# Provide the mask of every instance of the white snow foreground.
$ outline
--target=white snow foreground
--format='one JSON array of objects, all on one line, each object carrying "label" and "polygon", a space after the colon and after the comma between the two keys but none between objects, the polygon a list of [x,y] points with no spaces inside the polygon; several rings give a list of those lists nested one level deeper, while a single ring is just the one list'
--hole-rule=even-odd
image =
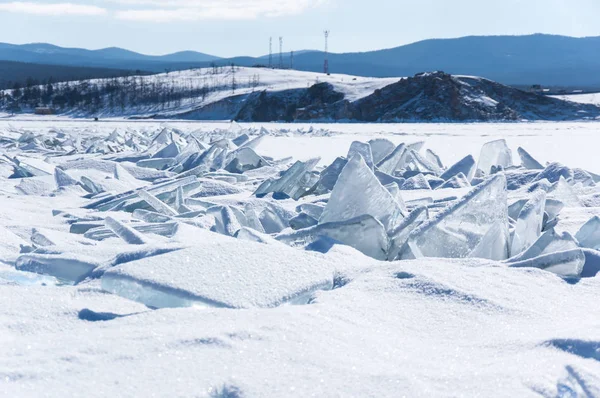
[{"label": "white snow foreground", "polygon": [[282,245],[273,250],[267,250],[262,244],[223,237],[207,231],[193,231],[193,246],[166,254],[131,262],[107,271],[102,277],[102,289],[145,304],[153,308],[198,306],[203,307],[231,308],[274,307],[285,303],[306,304],[317,290],[330,290],[333,286],[335,264],[321,255],[295,250]]},{"label": "white snow foreground", "polygon": [[600,312],[596,303],[600,286],[597,277],[572,285],[550,273],[533,269],[509,269],[487,260],[456,261],[436,259],[374,265],[355,276],[347,276],[344,287],[318,294],[311,305],[241,310],[213,308],[204,311],[194,308],[151,311],[140,304],[104,293],[96,286],[65,287],[0,285],[0,299],[4,303],[0,322],[1,392],[7,396],[76,396],[83,391],[90,396],[223,396],[223,391],[249,397],[336,395],[395,397],[399,391],[410,396],[538,396],[541,391],[548,396],[584,396],[578,391],[598,391],[600,366],[597,355]]},{"label": "white snow foreground", "polygon": [[[598,286],[600,267],[600,194],[595,173],[557,163],[543,165],[522,147],[518,151],[522,165],[516,165],[506,140],[484,144],[478,159],[470,153],[449,168],[426,142],[395,144],[383,137],[354,142],[329,164],[310,154],[303,160],[266,156],[264,150],[270,139],[289,132],[231,124],[226,129],[196,130],[162,126],[150,129],[121,128],[107,134],[53,129],[41,134],[11,127],[0,138],[0,301],[0,391],[11,396],[78,395],[93,372],[95,387],[89,395],[232,396],[343,396],[452,395],[594,395],[600,388]],[[160,382],[156,375],[177,375],[177,382]],[[307,137],[328,137],[320,131],[310,130]]]}]

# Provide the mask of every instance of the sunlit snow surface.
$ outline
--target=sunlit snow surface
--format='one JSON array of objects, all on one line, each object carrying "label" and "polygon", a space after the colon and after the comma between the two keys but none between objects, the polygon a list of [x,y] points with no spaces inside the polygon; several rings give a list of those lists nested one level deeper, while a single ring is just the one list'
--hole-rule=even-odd
[{"label": "sunlit snow surface", "polygon": [[[109,121],[97,123],[54,119],[0,119],[0,396],[14,397],[63,396],[318,397],[477,396],[600,396],[600,277],[571,278],[569,273],[581,263],[599,266],[600,196],[593,180],[600,169],[596,154],[600,124],[587,123],[367,125],[264,125],[266,136],[249,146],[270,165],[235,175],[221,169],[244,140],[222,141],[218,129],[236,137],[248,132],[248,141],[256,138],[264,126],[209,123]],[[335,229],[337,238],[360,247],[373,241],[385,249],[386,230],[379,213],[369,218],[320,220],[329,194],[291,199],[252,196],[262,180],[276,179],[296,161],[321,158],[315,172],[346,156],[353,141],[365,142],[382,137],[396,145],[426,142],[419,152],[434,151],[447,168],[471,153],[478,162],[483,144],[504,138],[518,166],[517,147],[523,147],[538,163],[559,162],[570,168],[547,168],[548,184],[533,181],[536,173],[506,171],[508,183],[524,186],[507,193],[512,231],[535,223],[535,233],[520,242],[519,257],[503,262],[471,258],[455,259],[426,258],[392,262],[379,261],[318,234]],[[386,182],[382,184],[409,216],[399,229],[448,213],[473,188],[427,190],[398,190]],[[175,141],[173,160],[185,158],[185,146],[173,134],[199,137],[199,147],[216,143],[228,152],[213,150],[209,159],[187,159],[196,171],[173,183],[173,172],[136,168],[132,153],[158,152]],[[20,138],[24,133],[74,136],[72,153],[12,147],[6,142]],[[555,225],[556,233],[539,233],[540,207],[533,222],[527,210],[531,187],[547,190],[545,226]],[[123,133],[156,139],[137,151],[111,152],[109,145],[133,147],[118,138]],[[113,141],[95,144],[93,153],[85,154],[77,138],[108,137],[116,130]],[[36,172],[35,177],[12,179],[14,155],[21,159],[22,172]],[[392,235],[394,259],[407,237],[398,229]],[[298,188],[318,182],[308,173],[295,180]],[[500,229],[490,228],[480,241],[493,244]],[[97,188],[118,195],[112,199],[97,193],[94,199],[84,198]],[[190,177],[208,162],[219,171],[205,170],[197,181]],[[295,220],[303,233],[293,232],[286,223],[299,214],[306,215]],[[100,212],[101,202],[110,199],[118,206]],[[35,274],[53,272],[58,263],[61,278]],[[112,163],[89,159],[120,160],[119,168]],[[150,196],[129,193],[140,188]],[[361,240],[355,231],[372,234]],[[78,160],[77,167],[62,167]],[[560,211],[556,199],[566,204]]]}]

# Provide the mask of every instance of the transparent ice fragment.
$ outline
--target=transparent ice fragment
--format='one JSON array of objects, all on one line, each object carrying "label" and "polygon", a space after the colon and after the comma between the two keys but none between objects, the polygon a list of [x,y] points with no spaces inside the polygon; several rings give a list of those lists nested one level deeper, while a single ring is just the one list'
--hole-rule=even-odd
[{"label": "transparent ice fragment", "polygon": [[444,167],[443,164],[440,158],[435,152],[428,148],[425,152],[425,156],[428,161],[436,165],[441,171]]},{"label": "transparent ice fragment", "polygon": [[555,162],[548,165],[537,177],[534,181],[540,181],[546,179],[552,184],[559,181],[561,177],[568,181],[573,178],[573,171],[569,168],[558,162]]},{"label": "transparent ice fragment", "polygon": [[363,143],[358,141],[354,141],[351,145],[349,151],[347,155],[347,159],[350,159],[359,153],[363,158],[363,159],[369,168],[372,170],[374,169],[374,163],[372,151],[370,145],[367,143]]},{"label": "transparent ice fragment", "polygon": [[586,248],[600,250],[600,217],[594,216],[584,224],[576,234],[575,237],[579,243],[580,246]]},{"label": "transparent ice fragment", "polygon": [[408,244],[413,254],[418,257],[465,258],[470,256],[474,250],[489,232],[499,224],[502,231],[508,231],[507,200],[506,180],[503,174],[497,174],[482,183],[461,199],[445,208],[433,218],[424,223],[409,235]]},{"label": "transparent ice fragment", "polygon": [[429,183],[423,174],[418,174],[414,176],[407,179],[402,186],[401,189],[406,191],[409,190],[431,190]]},{"label": "transparent ice fragment", "polygon": [[259,219],[259,217],[253,205],[249,203],[245,203],[244,212],[246,219],[248,227],[252,229],[261,233],[264,233],[265,231]]},{"label": "transparent ice fragment", "polygon": [[173,158],[177,157],[180,153],[180,151],[181,151],[179,147],[175,142],[172,142],[166,146],[153,155],[152,158],[162,158],[160,159],[169,158]]},{"label": "transparent ice fragment", "polygon": [[537,257],[517,262],[510,263],[509,266],[515,268],[537,268],[551,272],[565,278],[577,278],[581,276],[586,259],[585,255],[582,249],[577,248],[577,249],[560,252],[554,252],[549,254],[545,254]]},{"label": "transparent ice fragment", "polygon": [[172,208],[150,193],[141,189],[138,193],[139,197],[145,201],[153,208],[158,212],[172,217],[180,214],[176,210]]},{"label": "transparent ice fragment", "polygon": [[289,233],[281,234],[276,237],[277,240],[295,247],[305,247],[316,241],[321,237],[325,236],[335,240],[345,245],[353,247],[368,256],[383,261],[387,259],[388,237],[382,224],[371,216],[367,215],[363,215],[358,217],[344,221],[323,223],[313,227]]},{"label": "transparent ice fragment", "polygon": [[146,210],[144,209],[136,209],[132,214],[133,218],[139,220],[150,223],[158,223],[171,221],[173,218],[160,213]]},{"label": "transparent ice fragment", "polygon": [[293,218],[289,221],[290,227],[295,230],[299,230],[317,225],[318,224],[318,220],[305,213],[300,213],[299,215]]},{"label": "transparent ice fragment", "polygon": [[399,144],[394,150],[394,151],[387,156],[377,164],[377,167],[380,171],[389,175],[393,175],[396,170],[404,159],[407,152],[406,146],[403,144]]},{"label": "transparent ice fragment", "polygon": [[534,170],[543,170],[544,166],[542,165],[532,156],[524,149],[520,146],[517,150],[521,160],[521,165],[527,169]]},{"label": "transparent ice fragment", "polygon": [[555,252],[561,252],[573,250],[578,248],[578,244],[570,234],[566,232],[559,234],[553,229],[552,229],[545,232],[539,237],[535,243],[522,253],[508,260],[509,263],[522,261],[530,259]]},{"label": "transparent ice fragment", "polygon": [[462,172],[457,174],[445,182],[436,189],[459,188],[464,188],[472,186],[469,182],[469,181],[465,175]]},{"label": "transparent ice fragment", "polygon": [[351,158],[342,171],[319,221],[320,224],[348,220],[364,215],[370,215],[382,223],[386,230],[395,228],[404,217],[401,206],[379,181],[360,155]]},{"label": "transparent ice fragment", "polygon": [[314,218],[318,220],[321,218],[323,211],[325,206],[311,203],[304,203],[306,204],[299,205],[296,209],[296,211],[305,213]]},{"label": "transparent ice fragment", "polygon": [[105,222],[106,226],[116,235],[122,239],[129,244],[140,245],[148,243],[143,235],[129,226],[111,217],[106,217]]},{"label": "transparent ice fragment", "polygon": [[409,149],[407,154],[405,164],[401,165],[408,170],[417,171],[421,173],[429,173],[433,174],[437,176],[443,173],[442,172],[441,168],[436,165],[438,164],[431,162],[425,157],[415,150]]},{"label": "transparent ice fragment", "polygon": [[224,169],[232,173],[243,173],[246,171],[255,169],[263,167],[269,165],[269,164],[265,159],[260,156],[252,149],[248,147],[244,147],[237,150],[229,157],[228,162],[229,162]]},{"label": "transparent ice fragment", "polygon": [[273,245],[283,245],[283,243],[279,242],[269,235],[262,233],[250,228],[242,227],[236,234],[235,236],[237,239],[266,244]]},{"label": "transparent ice fragment", "polygon": [[406,243],[411,232],[428,219],[428,211],[426,206],[419,206],[421,207],[414,208],[402,222],[398,227],[388,233],[390,245],[388,252],[388,260],[392,261],[397,260]]},{"label": "transparent ice fragment", "polygon": [[561,176],[558,181],[554,183],[548,192],[548,196],[552,198],[560,201],[567,206],[572,207],[582,207],[581,201],[571,186],[564,177]]},{"label": "transparent ice fragment", "polygon": [[219,233],[224,235],[233,237],[242,227],[235,214],[231,207],[227,206],[216,206],[208,209],[207,214],[214,217],[216,221],[215,232]]},{"label": "transparent ice fragment", "polygon": [[[132,223],[130,227],[143,234],[154,234],[164,236],[169,238],[175,235],[179,224],[176,222],[164,222],[160,223]],[[93,228],[84,233],[84,237],[90,239],[100,241],[117,236],[111,229],[100,227]]]},{"label": "transparent ice fragment", "polygon": [[512,153],[504,139],[489,142],[483,145],[478,163],[477,168],[487,174],[491,174],[493,166],[500,166],[505,169],[513,165],[512,160]]},{"label": "transparent ice fragment", "polygon": [[315,185],[311,189],[308,193],[316,195],[322,195],[328,193],[332,191],[337,181],[342,170],[347,164],[347,160],[343,158],[339,157],[334,160],[334,162],[322,171],[320,175],[319,179]]},{"label": "transparent ice fragment", "polygon": [[511,249],[511,256],[515,256],[521,253],[534,244],[540,235],[542,230],[544,213],[546,198],[546,193],[543,191],[536,191],[530,199],[521,210],[516,223]]},{"label": "transparent ice fragment", "polygon": [[79,183],[78,181],[69,175],[64,171],[61,169],[57,167],[54,171],[54,176],[56,184],[59,188],[61,187],[78,185]]},{"label": "transparent ice fragment", "polygon": [[585,187],[592,187],[596,185],[594,179],[590,173],[582,169],[578,168],[573,168],[573,174],[574,172],[572,183],[575,184],[580,184]]},{"label": "transparent ice fragment", "polygon": [[484,236],[479,243],[471,253],[469,257],[476,258],[481,258],[499,261],[506,260],[509,256],[509,251],[510,235],[507,228],[502,223],[498,222],[493,225]]},{"label": "transparent ice fragment", "polygon": [[320,160],[320,158],[315,158],[305,162],[298,161],[286,171],[283,174],[278,180],[270,180],[267,184],[263,183],[255,192],[255,196],[263,196],[269,193],[282,193],[296,200],[308,192],[313,185],[307,186],[311,183],[311,178],[307,177]]},{"label": "transparent ice fragment", "polygon": [[373,139],[368,142],[371,147],[373,157],[373,161],[376,165],[393,152],[396,147],[396,145],[390,141],[382,138]]},{"label": "transparent ice fragment", "polygon": [[460,173],[465,175],[469,181],[472,179],[475,172],[475,161],[472,155],[468,155],[449,168],[439,177],[445,180],[449,180],[456,175]]}]

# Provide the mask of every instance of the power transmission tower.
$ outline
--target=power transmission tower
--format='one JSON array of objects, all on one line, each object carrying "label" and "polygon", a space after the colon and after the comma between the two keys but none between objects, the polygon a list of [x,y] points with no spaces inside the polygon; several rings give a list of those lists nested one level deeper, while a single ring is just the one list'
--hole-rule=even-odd
[{"label": "power transmission tower", "polygon": [[269,68],[272,68],[272,37],[270,37],[269,40]]},{"label": "power transmission tower", "polygon": [[329,29],[324,31],[325,43],[324,62],[324,73],[328,75],[330,74],[329,69],[328,50],[328,38],[330,33]]},{"label": "power transmission tower", "polygon": [[283,69],[283,37],[279,37],[279,68],[282,69]]}]

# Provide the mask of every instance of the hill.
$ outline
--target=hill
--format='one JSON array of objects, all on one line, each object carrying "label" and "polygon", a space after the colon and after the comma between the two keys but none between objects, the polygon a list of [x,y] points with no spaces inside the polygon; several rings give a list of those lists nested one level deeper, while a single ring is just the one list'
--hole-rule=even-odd
[{"label": "hill", "polygon": [[29,112],[40,103],[52,106],[61,114],[78,117],[123,117],[201,120],[237,120],[251,122],[292,121],[340,121],[375,122],[434,121],[450,122],[461,121],[573,120],[592,119],[600,117],[600,108],[595,105],[577,103],[526,92],[482,78],[447,74],[443,72],[423,73],[410,78],[368,78],[334,74],[329,76],[316,73],[264,68],[216,67],[144,76],[92,80],[54,85],[50,93],[44,86],[39,90],[23,90],[17,98],[10,89],[0,101],[0,109]]},{"label": "hill", "polygon": [[[58,65],[49,65],[8,61],[0,61],[0,89],[12,88],[16,83],[23,87],[29,82],[45,83],[49,81],[56,82],[124,76],[132,74],[132,70],[124,70],[104,68],[85,67],[81,67]],[[138,74],[144,74],[140,71],[137,71]]]}]

